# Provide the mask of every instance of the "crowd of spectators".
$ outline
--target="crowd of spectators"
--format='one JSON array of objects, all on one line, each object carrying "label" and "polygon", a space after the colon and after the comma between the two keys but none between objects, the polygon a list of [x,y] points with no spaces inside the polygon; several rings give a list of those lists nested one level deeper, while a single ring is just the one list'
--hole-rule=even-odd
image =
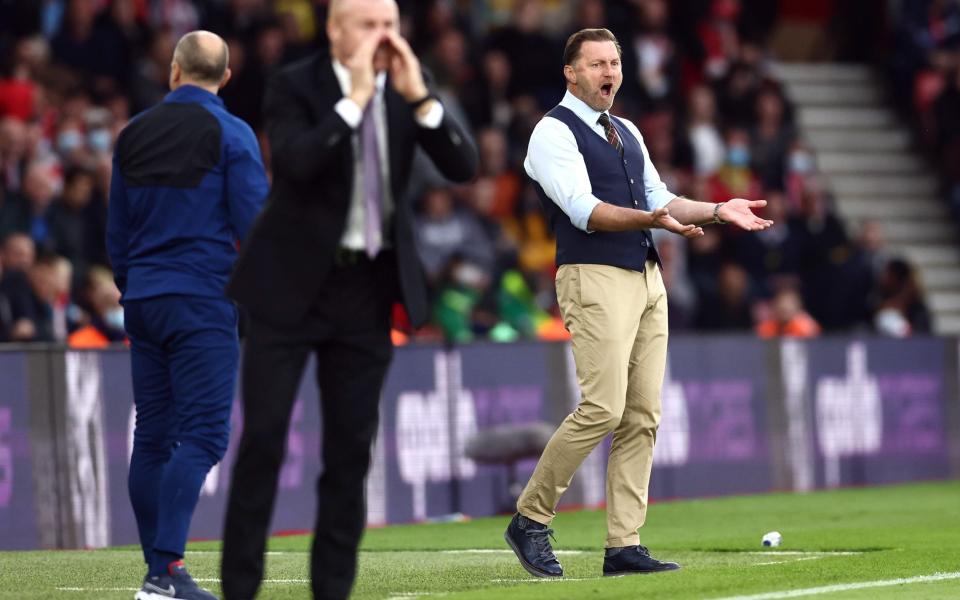
[{"label": "crowd of spectators", "polygon": [[[400,2],[403,31],[431,73],[448,110],[470,124],[480,149],[481,167],[477,180],[465,186],[449,186],[422,156],[410,190],[418,213],[416,227],[434,303],[434,321],[417,336],[461,342],[477,339],[564,338],[554,294],[554,242],[522,164],[530,131],[564,93],[560,59],[566,36],[583,27],[610,27],[622,43],[624,82],[613,112],[637,123],[661,176],[675,194],[718,203],[733,197],[769,200],[764,214],[777,225],[759,234],[740,234],[713,226],[692,243],[670,235],[656,235],[669,296],[671,328],[802,336],[875,327],[875,315],[889,297],[920,298],[910,266],[886,259],[877,224],[865,223],[855,237],[836,216],[813,157],[795,130],[791,104],[771,72],[766,42],[777,17],[775,3],[764,0],[439,0]],[[221,93],[228,108],[258,131],[267,167],[271,154],[262,132],[261,99],[266,80],[275,69],[325,46],[325,0],[0,0],[0,341],[64,341],[70,334],[78,345],[122,339],[122,312],[108,273],[103,241],[112,144],[130,116],[163,98],[174,43],[186,31],[205,27],[228,40],[232,81]],[[898,333],[928,329],[921,305]],[[944,93],[960,94],[960,75],[954,74]]]},{"label": "crowd of spectators", "polygon": [[960,222],[960,0],[918,0],[897,4],[890,15],[895,31],[887,63],[892,81],[891,87],[904,113],[912,116],[921,141],[942,172],[944,186],[955,218]]}]

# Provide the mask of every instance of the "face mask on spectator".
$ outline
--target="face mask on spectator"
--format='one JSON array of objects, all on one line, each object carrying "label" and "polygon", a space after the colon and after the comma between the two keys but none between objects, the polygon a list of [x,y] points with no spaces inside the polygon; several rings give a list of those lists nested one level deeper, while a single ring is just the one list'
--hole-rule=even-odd
[{"label": "face mask on spectator", "polygon": [[748,148],[742,145],[734,145],[729,148],[727,156],[727,160],[728,164],[738,167],[747,167],[750,161],[750,154]]},{"label": "face mask on spectator", "polygon": [[899,338],[908,337],[911,332],[911,327],[909,321],[896,309],[887,307],[877,312],[874,321],[875,326],[878,332],[883,335]]},{"label": "face mask on spectator", "polygon": [[83,143],[83,138],[80,132],[70,129],[60,133],[57,139],[57,147],[60,152],[64,154],[69,154],[80,147]]},{"label": "face mask on spectator", "polygon": [[792,172],[804,174],[812,172],[813,168],[813,160],[810,154],[806,152],[793,152],[789,158],[789,167]]},{"label": "face mask on spectator", "polygon": [[124,331],[124,311],[123,307],[117,307],[107,311],[104,317],[104,321],[107,326],[118,331]]},{"label": "face mask on spectator", "polygon": [[456,282],[467,287],[479,287],[483,283],[485,276],[483,270],[478,266],[471,263],[460,263],[454,269],[452,273],[452,279]]},{"label": "face mask on spectator", "polygon": [[110,149],[112,140],[111,137],[111,133],[106,129],[95,129],[88,134],[88,143],[91,149],[100,153],[107,153]]}]

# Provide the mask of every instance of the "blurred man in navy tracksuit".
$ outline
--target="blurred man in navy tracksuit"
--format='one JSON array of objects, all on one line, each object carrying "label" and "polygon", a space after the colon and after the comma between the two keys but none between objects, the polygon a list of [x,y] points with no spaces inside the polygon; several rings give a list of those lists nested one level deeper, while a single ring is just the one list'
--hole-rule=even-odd
[{"label": "blurred man in navy tracksuit", "polygon": [[247,124],[228,113],[217,93],[230,77],[226,44],[216,34],[200,31],[186,34],[177,44],[171,68],[170,92],[161,103],[135,117],[120,134],[115,151],[109,206],[107,244],[125,311],[125,327],[130,338],[136,421],[128,484],[148,572],[136,600],[168,599],[205,600],[215,597],[192,581],[182,562],[190,521],[205,477],[227,449],[230,411],[235,390],[238,358],[237,311],[223,291],[237,253],[237,243],[244,238],[267,195],[268,185],[255,135]]}]

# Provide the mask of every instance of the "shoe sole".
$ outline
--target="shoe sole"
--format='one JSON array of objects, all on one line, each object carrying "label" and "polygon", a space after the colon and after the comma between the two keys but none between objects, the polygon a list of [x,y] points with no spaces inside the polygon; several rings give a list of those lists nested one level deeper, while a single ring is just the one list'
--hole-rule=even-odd
[{"label": "shoe sole", "polygon": [[135,594],[134,600],[177,600],[176,597],[172,597],[154,593],[150,592],[146,592],[141,590]]},{"label": "shoe sole", "polygon": [[563,573],[556,575],[544,572],[538,569],[526,561],[519,550],[510,538],[507,532],[504,533],[504,538],[508,545],[512,550],[518,559],[521,565],[527,572],[536,577],[545,578],[563,578]]},{"label": "shoe sole", "polygon": [[174,596],[173,597],[151,592],[140,590],[135,595],[134,600],[180,600],[178,597]]}]

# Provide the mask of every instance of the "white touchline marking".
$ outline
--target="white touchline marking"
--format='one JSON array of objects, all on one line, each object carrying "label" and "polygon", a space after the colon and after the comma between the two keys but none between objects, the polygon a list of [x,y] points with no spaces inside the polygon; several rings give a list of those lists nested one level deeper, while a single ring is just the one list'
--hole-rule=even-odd
[{"label": "white touchline marking", "polygon": [[[782,550],[740,551],[693,550],[693,552],[716,553],[720,552],[742,554],[769,555],[833,555],[842,556],[863,554],[863,551],[833,551],[829,550],[817,551],[796,551]],[[475,549],[427,550],[408,549],[404,550],[361,550],[362,553],[403,552],[434,552],[455,554],[460,553],[513,553],[510,549],[473,548]],[[264,555],[309,554],[310,550],[278,550],[276,551],[266,551]],[[222,551],[216,550],[188,550],[187,555],[219,555]],[[582,550],[555,550],[556,554],[584,554],[589,552]],[[128,551],[132,554],[140,554],[140,551]]]},{"label": "white touchline marking", "polygon": [[792,590],[771,592],[749,595],[735,596],[719,598],[715,600],[774,600],[807,596],[862,589],[894,586],[907,584],[924,583],[956,579],[960,579],[960,572],[952,572],[948,573],[937,573],[930,575],[884,580],[868,581]]},{"label": "white touchline marking", "polygon": [[139,591],[141,588],[114,587],[112,588],[93,588],[71,587],[57,587],[57,591],[74,592],[102,592]]},{"label": "white touchline marking", "polygon": [[[102,592],[139,591],[141,588],[119,587],[57,587],[57,591],[72,592]],[[262,583],[281,584],[306,584],[311,581],[308,579],[264,579]],[[220,583],[220,578],[196,578],[195,581],[202,583]],[[417,595],[427,595],[425,593]]]},{"label": "white touchline marking", "polygon": [[[294,555],[303,555],[311,553],[307,550],[285,550],[281,551],[267,551],[263,554],[267,556],[285,555],[289,554]],[[220,555],[222,551],[216,550],[217,551],[205,550],[191,550],[187,551],[187,555]]]},{"label": "white touchline marking", "polygon": [[[310,583],[310,579],[263,579],[261,583],[284,584],[305,584]],[[208,583],[221,583],[221,578],[195,578],[195,582]]]},{"label": "white touchline marking", "polygon": [[[513,554],[512,549],[462,549],[458,550],[441,550],[438,552],[445,554]],[[588,552],[580,550],[555,550],[554,553],[558,555],[576,555],[585,554]]]},{"label": "white touchline marking", "polygon": [[589,578],[552,577],[548,578],[532,578],[520,579],[494,579],[488,580],[492,583],[550,583],[576,581],[598,580],[599,578],[595,577]]},{"label": "white touchline marking", "polygon": [[775,561],[756,563],[752,566],[759,566],[777,564],[783,564],[802,561],[812,560],[816,560],[821,559],[826,557],[824,556],[807,556],[805,557],[793,558],[785,560]]},{"label": "white touchline marking", "polygon": [[736,552],[744,554],[774,556],[781,555],[834,555],[838,556],[859,555],[864,553],[861,551],[784,551],[771,550],[767,551],[748,551]]}]

